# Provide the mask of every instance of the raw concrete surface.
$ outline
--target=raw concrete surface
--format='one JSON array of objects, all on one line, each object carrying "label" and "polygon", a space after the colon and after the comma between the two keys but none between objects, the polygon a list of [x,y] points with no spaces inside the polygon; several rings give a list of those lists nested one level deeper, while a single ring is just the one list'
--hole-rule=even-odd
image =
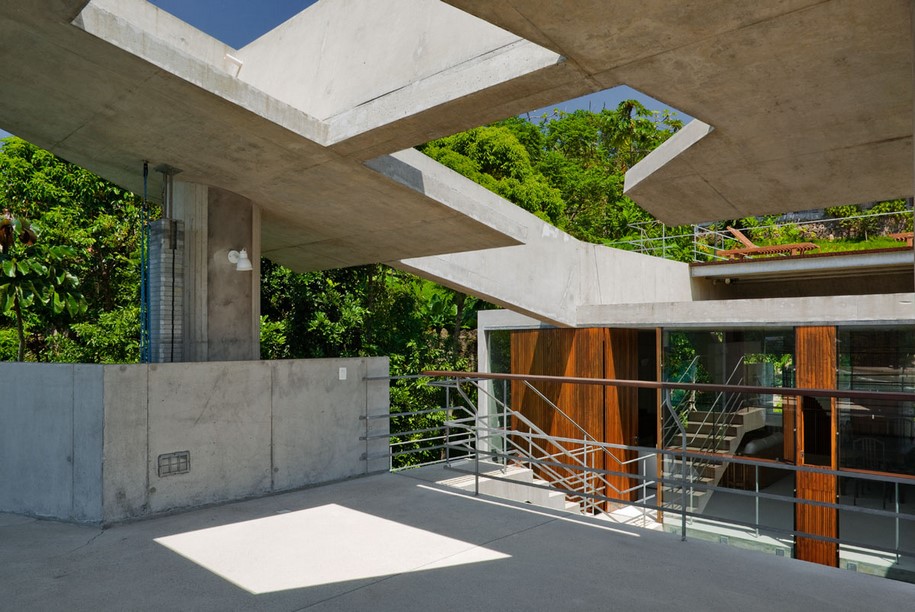
[{"label": "raw concrete surface", "polygon": [[[444,95],[437,87],[415,96],[409,114],[403,104],[349,125],[366,122],[386,132],[350,146],[345,156],[328,148],[328,125],[310,115],[308,109],[286,103],[244,81],[230,60],[235,51],[142,0],[39,0],[26,9],[0,2],[0,38],[6,43],[0,61],[5,83],[0,106],[1,127],[140,194],[144,159],[154,168],[163,163],[181,170],[180,180],[219,188],[255,202],[262,209],[263,255],[299,271],[335,268],[429,254],[516,244],[497,229],[472,221],[446,202],[438,202],[403,188],[362,166],[361,160],[418,144],[453,131],[506,116],[490,116],[491,106],[512,99],[511,86],[500,82],[512,76],[497,62],[469,62],[478,78],[453,79],[462,89],[446,92],[445,100],[429,101],[429,95]],[[411,119],[425,106],[439,106],[453,97],[483,95],[472,102],[486,118],[469,121],[466,115],[430,118],[400,134],[396,124]],[[458,44],[466,31],[456,27],[439,33],[440,45]],[[555,66],[557,55],[525,44],[527,51]],[[349,2],[331,2],[322,14],[336,7],[336,20],[352,21],[352,14],[339,13]],[[149,192],[155,198],[161,191],[160,174],[151,172]],[[365,48],[357,57],[389,60],[389,55]],[[485,57],[509,35],[502,33],[501,38],[477,50]],[[517,72],[543,69],[543,63],[516,63]],[[499,31],[468,16],[463,20],[488,31]],[[410,96],[411,89],[390,84],[396,96]],[[297,67],[279,63],[271,68],[283,72]],[[404,60],[396,64],[408,70],[415,63]],[[360,41],[339,41],[348,50]],[[408,15],[399,25],[411,31]],[[455,9],[442,5],[439,10],[455,14]],[[385,73],[383,67],[374,66],[380,79]],[[431,121],[444,126],[430,131]],[[428,35],[415,27],[416,36]]]},{"label": "raw concrete surface", "polygon": [[[278,492],[385,470],[388,462],[365,458],[386,452],[388,419],[365,420],[366,415],[389,414],[388,358],[327,359],[134,365],[93,365],[0,363],[0,388],[28,390],[0,400],[0,510],[98,525],[154,513]],[[159,476],[158,456],[187,451],[191,461],[187,473]],[[379,439],[365,441],[366,433],[379,434]]]},{"label": "raw concrete surface", "polygon": [[583,326],[636,327],[710,327],[714,328],[783,325],[910,325],[915,323],[914,297],[912,293],[890,293],[875,295],[838,295],[792,298],[770,298],[734,299],[693,302],[643,304],[599,305],[582,306],[579,310],[579,322]]},{"label": "raw concrete surface", "polygon": [[0,508],[9,511],[59,517],[78,521],[96,518],[100,510],[102,465],[101,461],[103,405],[102,400],[102,367],[57,364],[4,363],[0,369],[0,389],[4,390],[0,405]]},{"label": "raw concrete surface", "polygon": [[[540,0],[444,0],[453,5],[566,57],[599,89],[626,84],[704,122],[682,133],[667,151],[658,149],[629,171],[626,194],[665,223],[674,225],[893,198],[912,194],[912,3],[908,0],[784,0],[764,2],[726,0],[618,2],[579,0],[573,3]],[[683,151],[671,158],[671,147]]]},{"label": "raw concrete surface", "polygon": [[583,242],[480,186],[465,184],[462,176],[415,150],[410,149],[372,160],[367,165],[397,182],[432,198],[455,202],[471,217],[493,227],[498,227],[524,244],[513,246],[402,260],[391,265],[461,291],[471,293],[489,301],[558,325],[576,325],[579,305],[683,301],[691,301],[706,283],[691,283],[688,264]]},{"label": "raw concrete surface", "polygon": [[280,495],[112,527],[104,530],[0,514],[0,600],[5,610],[100,610],[447,610],[668,610],[674,607],[707,610],[901,610],[910,608],[915,586],[793,560],[696,541],[683,542],[675,535],[603,523],[562,513],[450,491],[407,475],[383,474]]}]

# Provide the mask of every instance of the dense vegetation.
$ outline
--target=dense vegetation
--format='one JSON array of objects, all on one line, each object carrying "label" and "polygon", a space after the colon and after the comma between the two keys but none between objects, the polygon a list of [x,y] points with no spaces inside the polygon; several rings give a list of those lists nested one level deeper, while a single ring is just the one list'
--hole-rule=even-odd
[{"label": "dense vegetation", "polygon": [[30,224],[35,236],[34,244],[16,239],[1,253],[0,298],[0,335],[0,360],[56,361],[98,363],[136,362],[139,349],[138,251],[142,209],[139,198],[20,139],[8,137],[0,151],[0,212],[13,228]]},{"label": "dense vegetation", "polygon": [[581,240],[599,243],[621,239],[636,232],[633,227],[640,223],[652,235],[660,235],[661,227],[650,215],[622,193],[626,171],[680,128],[682,123],[669,113],[650,111],[636,101],[624,101],[616,109],[594,112],[581,110],[573,113],[556,113],[542,117],[538,123],[519,118],[513,118],[437,140],[420,147],[424,153]]}]

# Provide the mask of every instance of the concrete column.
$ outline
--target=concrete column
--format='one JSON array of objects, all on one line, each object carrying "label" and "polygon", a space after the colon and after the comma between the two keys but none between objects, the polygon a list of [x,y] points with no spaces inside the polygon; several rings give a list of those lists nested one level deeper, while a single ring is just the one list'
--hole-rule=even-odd
[{"label": "concrete column", "polygon": [[[203,185],[174,181],[172,219],[159,220],[153,226],[150,252],[151,338],[151,358],[153,362],[190,362],[252,360],[259,359],[260,275],[260,211],[252,201],[231,192]],[[228,259],[229,250],[247,250],[253,270],[240,272]]]},{"label": "concrete column", "polygon": [[[211,187],[208,194],[207,271],[207,293],[208,361],[239,360],[252,360],[260,358],[259,336],[260,294],[260,211],[252,201],[231,192]],[[253,268],[252,272],[239,272],[228,260],[229,251],[246,249]]]}]

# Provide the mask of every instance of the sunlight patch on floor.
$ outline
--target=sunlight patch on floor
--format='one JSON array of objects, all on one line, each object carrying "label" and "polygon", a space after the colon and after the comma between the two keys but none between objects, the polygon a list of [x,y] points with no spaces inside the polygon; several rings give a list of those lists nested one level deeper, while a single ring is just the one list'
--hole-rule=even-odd
[{"label": "sunlight patch on floor", "polygon": [[245,590],[257,594],[455,566],[509,558],[506,554],[334,504],[159,538],[155,541]]}]

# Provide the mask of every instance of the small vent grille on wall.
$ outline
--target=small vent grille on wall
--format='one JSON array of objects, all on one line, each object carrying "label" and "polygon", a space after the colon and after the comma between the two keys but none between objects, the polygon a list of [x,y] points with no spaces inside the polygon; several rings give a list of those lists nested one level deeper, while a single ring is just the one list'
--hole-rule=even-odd
[{"label": "small vent grille on wall", "polygon": [[183,451],[166,454],[158,455],[158,476],[160,477],[188,473],[190,469],[189,451]]}]

